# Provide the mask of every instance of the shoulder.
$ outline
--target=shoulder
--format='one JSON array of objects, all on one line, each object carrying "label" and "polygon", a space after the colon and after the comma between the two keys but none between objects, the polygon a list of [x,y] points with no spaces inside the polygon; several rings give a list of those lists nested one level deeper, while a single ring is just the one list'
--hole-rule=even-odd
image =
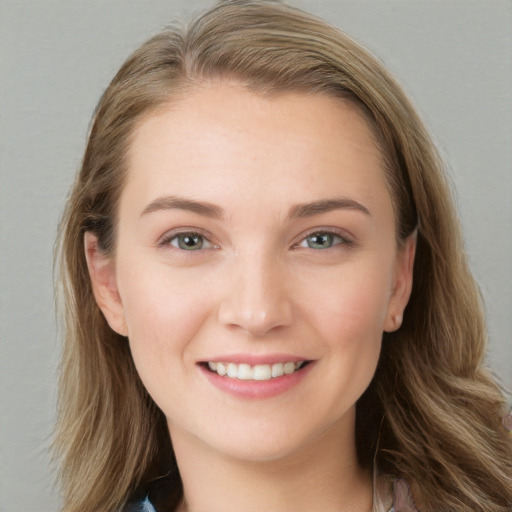
[{"label": "shoulder", "polygon": [[403,479],[395,479],[393,482],[393,506],[390,512],[419,512],[415,504],[411,491],[407,482]]},{"label": "shoulder", "polygon": [[[174,480],[169,476],[165,476],[151,481],[137,489],[133,494],[120,512],[173,512],[176,506],[176,499],[175,495],[172,491]],[[415,505],[409,486],[404,479],[396,478],[389,475],[380,475],[375,479],[374,488],[374,503],[373,512],[419,512]]]},{"label": "shoulder", "polygon": [[373,512],[420,512],[416,506],[409,486],[406,480],[383,474],[375,477],[374,484],[374,501]]},{"label": "shoulder", "polygon": [[168,475],[150,481],[141,486],[132,494],[127,502],[119,512],[172,512],[175,510],[177,499],[175,488],[175,479]]}]

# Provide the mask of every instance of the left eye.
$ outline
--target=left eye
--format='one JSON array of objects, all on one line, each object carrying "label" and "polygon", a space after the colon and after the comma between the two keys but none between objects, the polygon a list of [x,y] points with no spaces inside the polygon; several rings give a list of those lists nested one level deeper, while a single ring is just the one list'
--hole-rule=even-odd
[{"label": "left eye", "polygon": [[316,232],[311,234],[301,241],[299,245],[301,247],[305,247],[315,249],[327,249],[340,244],[344,244],[344,239],[341,237],[332,233],[326,232]]},{"label": "left eye", "polygon": [[199,234],[190,232],[185,233],[181,233],[174,236],[168,241],[170,245],[179,249],[187,251],[194,251],[206,248],[210,248],[212,245],[206,238]]}]

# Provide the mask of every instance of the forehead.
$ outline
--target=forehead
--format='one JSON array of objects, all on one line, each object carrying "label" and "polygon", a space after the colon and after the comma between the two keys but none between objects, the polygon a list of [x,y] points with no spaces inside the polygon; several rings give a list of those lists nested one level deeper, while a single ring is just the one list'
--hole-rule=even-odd
[{"label": "forehead", "polygon": [[309,94],[297,92],[263,95],[236,84],[218,83],[194,91],[167,105],[156,113],[142,120],[134,132],[128,155],[128,173],[127,188],[136,187],[140,195],[150,200],[163,191],[170,193],[200,194],[203,199],[213,202],[228,198],[230,190],[254,202],[259,193],[267,201],[282,202],[289,196],[299,202],[309,200],[311,195],[324,196],[334,189],[339,193],[349,192],[367,198],[386,187],[383,160],[376,140],[364,115],[351,102],[323,94]]}]

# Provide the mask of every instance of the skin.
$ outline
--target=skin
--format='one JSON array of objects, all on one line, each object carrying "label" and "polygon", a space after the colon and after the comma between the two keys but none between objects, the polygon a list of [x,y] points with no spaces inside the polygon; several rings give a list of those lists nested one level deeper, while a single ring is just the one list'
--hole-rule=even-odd
[{"label": "skin", "polygon": [[[86,253],[96,298],[112,328],[128,338],[137,369],[150,394],[166,416],[185,491],[183,510],[208,511],[369,511],[372,505],[371,476],[358,467],[355,448],[355,404],[372,379],[379,356],[383,331],[396,330],[411,292],[414,238],[397,245],[393,207],[378,148],[366,122],[353,105],[328,96],[293,93],[265,96],[247,90],[237,83],[218,82],[195,91],[143,121],[136,130],[129,154],[128,180],[121,195],[115,257],[107,257],[98,251],[95,236],[86,233]],[[265,356],[279,354],[311,361],[302,380],[283,393],[268,398],[246,398],[227,393],[211,384],[198,362],[222,359],[231,354]],[[341,198],[351,204],[296,217],[296,205]],[[169,206],[169,195],[215,206],[215,212]],[[203,247],[194,251],[180,249],[177,233],[199,232]],[[312,245],[311,233],[335,232],[322,249]],[[222,208],[222,217],[210,216]]]}]

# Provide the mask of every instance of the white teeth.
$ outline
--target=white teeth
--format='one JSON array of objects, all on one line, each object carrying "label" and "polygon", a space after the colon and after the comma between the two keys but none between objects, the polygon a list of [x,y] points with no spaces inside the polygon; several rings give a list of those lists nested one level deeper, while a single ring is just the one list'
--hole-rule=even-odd
[{"label": "white teeth", "polygon": [[288,362],[284,364],[284,373],[286,374],[290,374],[294,372],[295,368],[295,363],[292,362]]},{"label": "white teeth", "polygon": [[254,380],[268,380],[272,377],[271,373],[271,369],[270,365],[256,365],[253,369]]},{"label": "white teeth", "polygon": [[236,378],[238,374],[238,368],[236,364],[232,363],[228,363],[227,368],[227,376],[232,378]]},{"label": "white teeth", "polygon": [[250,365],[246,364],[239,364],[238,367],[237,374],[237,378],[243,380],[252,380],[253,378],[253,370]]},{"label": "white teeth", "polygon": [[242,380],[253,380],[264,381],[284,375],[288,375],[299,369],[304,365],[304,361],[299,362],[294,362],[276,363],[271,365],[267,364],[256,365],[254,366],[244,363],[239,364],[218,362],[208,362],[208,367],[211,371],[215,372],[221,376],[226,376],[230,378],[236,378]]},{"label": "white teeth", "polygon": [[277,363],[272,365],[272,371],[271,369],[272,375],[272,377],[278,377],[283,375],[284,371],[283,364],[281,363]]},{"label": "white teeth", "polygon": [[224,363],[218,362],[220,363],[216,363],[216,371],[219,375],[223,376],[226,375],[227,372],[226,367]]}]

